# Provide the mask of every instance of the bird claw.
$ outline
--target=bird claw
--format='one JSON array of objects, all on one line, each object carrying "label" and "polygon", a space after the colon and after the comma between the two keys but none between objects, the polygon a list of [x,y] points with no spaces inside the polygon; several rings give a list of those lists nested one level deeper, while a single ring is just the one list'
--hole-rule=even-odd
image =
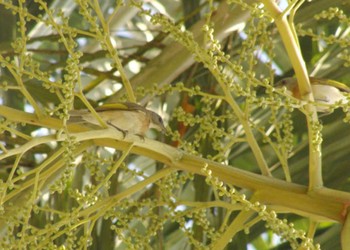
[{"label": "bird claw", "polygon": [[145,137],[143,135],[139,134],[134,134],[137,136],[144,142],[145,141]]},{"label": "bird claw", "polygon": [[[128,131],[126,130],[121,129],[116,126],[110,122],[107,122],[108,125],[116,129],[122,133],[123,134],[123,138],[124,140],[126,136],[128,133]],[[144,142],[145,141],[145,137],[141,134],[134,134],[137,136]]]},{"label": "bird claw", "polygon": [[125,139],[125,138],[128,133],[128,131],[127,130],[123,130],[114,125],[110,122],[107,122],[107,124],[113,127],[119,131],[123,134],[123,139]]}]

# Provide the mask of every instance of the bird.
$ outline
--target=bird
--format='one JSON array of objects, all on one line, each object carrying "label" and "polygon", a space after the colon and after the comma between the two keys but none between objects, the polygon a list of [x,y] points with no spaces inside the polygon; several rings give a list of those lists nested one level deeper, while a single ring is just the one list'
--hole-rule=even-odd
[{"label": "bird", "polygon": [[[164,125],[163,120],[158,114],[136,103],[126,102],[122,102],[116,103],[105,104],[94,109],[96,112],[105,123],[110,126],[115,128],[124,134],[124,138],[129,133],[139,136],[144,139],[145,134],[150,128],[154,128],[157,130],[165,133],[166,129]],[[68,124],[76,123],[88,123],[96,125],[101,126],[101,125],[94,115],[87,109],[82,109],[78,110],[72,110],[69,112],[69,116]]]},{"label": "bird", "polygon": [[[333,109],[329,106],[340,102],[344,103],[348,103],[348,99],[345,93],[350,93],[350,88],[344,84],[333,80],[319,78],[313,77],[309,77],[310,82],[313,95],[316,104],[316,108],[317,112],[329,113]],[[298,83],[296,78],[292,77],[288,77],[281,80],[275,85],[278,87],[286,87],[287,93],[296,98],[300,100],[302,99],[299,89]]]}]

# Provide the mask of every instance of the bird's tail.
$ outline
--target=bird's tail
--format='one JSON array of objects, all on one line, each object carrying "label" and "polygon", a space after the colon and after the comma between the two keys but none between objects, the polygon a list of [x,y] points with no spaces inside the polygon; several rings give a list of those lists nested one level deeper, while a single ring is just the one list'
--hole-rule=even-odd
[{"label": "bird's tail", "polygon": [[68,122],[67,120],[68,124],[71,124],[76,123],[74,124],[81,123],[85,123],[86,121],[85,119],[84,121],[83,115],[89,112],[86,110],[73,110],[69,111],[69,113],[70,116]]}]

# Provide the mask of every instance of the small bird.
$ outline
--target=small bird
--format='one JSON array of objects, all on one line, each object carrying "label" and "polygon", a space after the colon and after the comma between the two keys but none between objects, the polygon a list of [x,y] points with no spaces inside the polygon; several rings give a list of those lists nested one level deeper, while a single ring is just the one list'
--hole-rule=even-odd
[{"label": "small bird", "polygon": [[[338,103],[342,100],[342,103],[348,103],[348,99],[344,93],[350,93],[350,88],[344,84],[333,80],[324,79],[320,78],[311,77],[309,78],[311,86],[314,99],[316,103],[316,108],[318,112],[330,112],[331,108],[328,106],[333,104]],[[296,98],[301,100],[301,93],[300,95],[297,79],[292,77],[288,77],[290,78],[285,78],[279,81],[276,85],[278,87],[286,87],[289,94]]]},{"label": "small bird", "polygon": [[[125,138],[127,133],[135,134],[143,138],[148,129],[153,128],[166,133],[166,129],[163,122],[162,118],[156,113],[147,109],[139,104],[128,102],[121,103],[105,104],[96,108],[95,110],[102,120],[108,125],[113,127],[122,132]],[[101,126],[100,124],[93,114],[87,109],[83,109],[81,110],[73,110],[69,112],[70,118],[67,123],[88,123]]]}]

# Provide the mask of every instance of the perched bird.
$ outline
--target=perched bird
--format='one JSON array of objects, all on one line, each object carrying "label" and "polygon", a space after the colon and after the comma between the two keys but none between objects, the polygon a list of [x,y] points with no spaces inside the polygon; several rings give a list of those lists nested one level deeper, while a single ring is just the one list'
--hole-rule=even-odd
[{"label": "perched bird", "polygon": [[[311,86],[314,99],[316,103],[316,108],[318,112],[328,112],[332,109],[328,106],[333,104],[338,103],[342,100],[342,103],[347,103],[348,99],[344,93],[350,93],[350,88],[344,84],[336,81],[332,80],[311,77],[309,78]],[[276,85],[278,87],[286,87],[289,94],[298,99],[301,99],[301,93],[300,95],[297,79],[292,77],[288,78],[285,78],[279,81]]]},{"label": "perched bird", "polygon": [[[126,102],[120,103],[107,104],[97,107],[95,110],[100,117],[106,124],[115,128],[123,133],[125,138],[125,134],[129,133],[137,135],[143,138],[145,134],[148,129],[153,128],[165,132],[166,130],[161,117],[156,113],[147,109],[144,107],[135,103]],[[67,123],[88,123],[96,125],[100,125],[100,124],[94,115],[87,109],[81,110],[73,110],[69,112],[70,118]]]}]

